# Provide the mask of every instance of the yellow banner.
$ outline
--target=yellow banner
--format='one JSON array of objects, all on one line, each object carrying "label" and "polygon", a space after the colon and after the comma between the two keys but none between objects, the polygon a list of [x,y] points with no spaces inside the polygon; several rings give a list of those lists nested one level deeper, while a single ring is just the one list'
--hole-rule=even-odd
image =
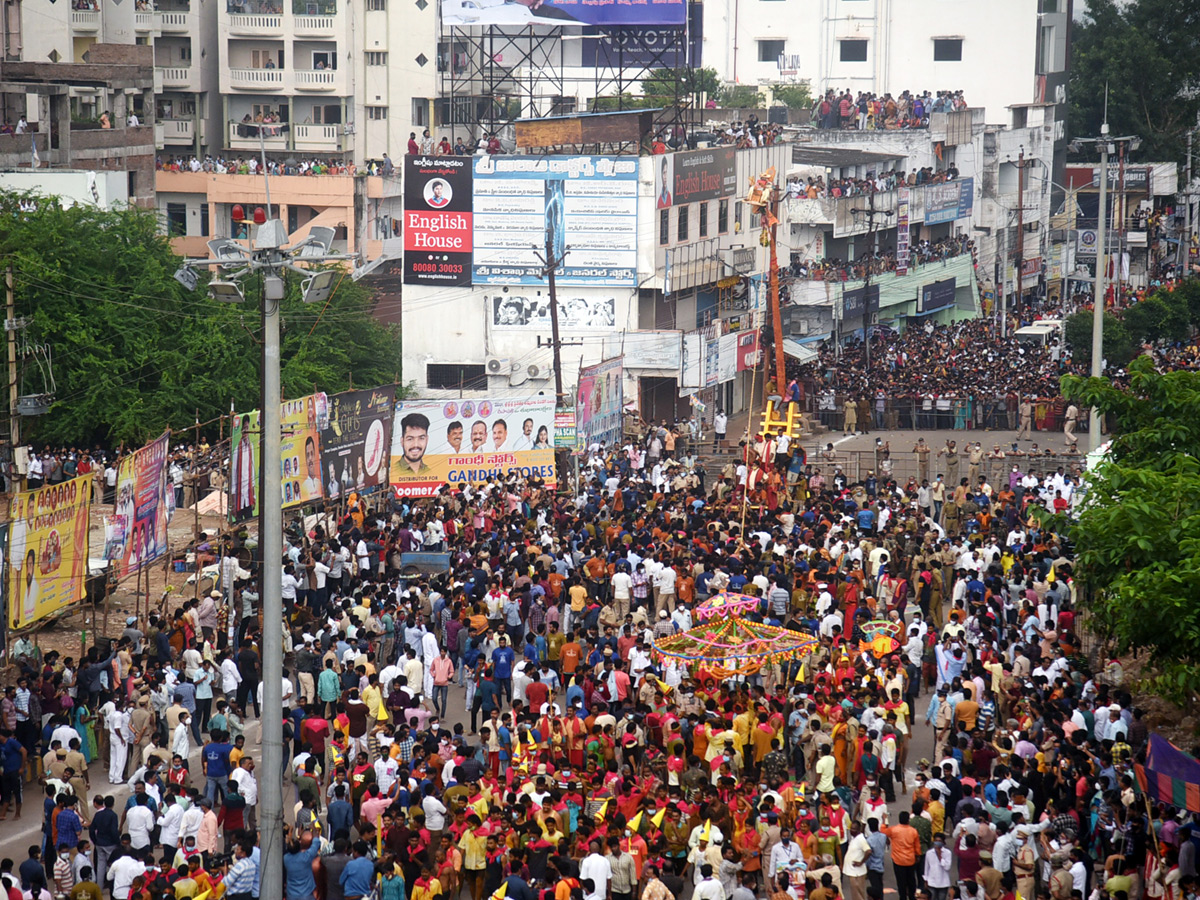
[{"label": "yellow banner", "polygon": [[85,476],[58,484],[15,494],[10,502],[9,578],[9,622],[12,628],[23,628],[78,602],[84,595],[89,548],[89,519],[92,477]]}]

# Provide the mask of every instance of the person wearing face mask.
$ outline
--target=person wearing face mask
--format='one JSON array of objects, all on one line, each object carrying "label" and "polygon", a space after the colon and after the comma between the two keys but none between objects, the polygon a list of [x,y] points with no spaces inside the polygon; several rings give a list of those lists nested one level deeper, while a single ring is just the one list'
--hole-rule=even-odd
[{"label": "person wearing face mask", "polygon": [[950,873],[953,856],[945,846],[945,835],[940,832],[933,836],[932,847],[926,852],[924,862],[924,876],[925,884],[931,895],[931,900],[946,900],[950,883]]},{"label": "person wearing face mask", "polygon": [[793,864],[803,861],[803,854],[799,844],[793,842],[791,829],[781,829],[780,840],[772,849],[767,874],[774,892],[780,890],[778,878],[779,874]]}]

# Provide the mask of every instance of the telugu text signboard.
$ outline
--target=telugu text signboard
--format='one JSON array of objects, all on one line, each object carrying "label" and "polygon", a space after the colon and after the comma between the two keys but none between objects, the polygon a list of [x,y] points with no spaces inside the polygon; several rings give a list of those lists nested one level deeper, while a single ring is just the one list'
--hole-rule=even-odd
[{"label": "telugu text signboard", "polygon": [[930,184],[925,187],[925,202],[924,225],[931,225],[952,222],[957,219],[970,217],[973,209],[973,178],[968,177],[949,181],[938,184]]},{"label": "telugu text signboard", "polygon": [[578,156],[483,156],[474,158],[472,219],[473,243],[473,284],[544,285],[547,233],[552,236],[551,254],[564,260],[555,273],[558,286],[637,286],[637,158]]},{"label": "telugu text signboard", "polygon": [[403,400],[395,406],[389,479],[396,496],[426,497],[435,495],[440,487],[483,483],[489,477],[502,480],[511,473],[540,479],[548,486],[555,486],[554,440],[555,426],[554,397],[527,397],[472,400]]},{"label": "telugu text signboard", "polygon": [[93,478],[82,476],[71,480],[26,492],[18,492],[10,498],[9,571],[9,622],[12,628],[23,628],[78,602],[84,594],[89,550],[89,516]]}]

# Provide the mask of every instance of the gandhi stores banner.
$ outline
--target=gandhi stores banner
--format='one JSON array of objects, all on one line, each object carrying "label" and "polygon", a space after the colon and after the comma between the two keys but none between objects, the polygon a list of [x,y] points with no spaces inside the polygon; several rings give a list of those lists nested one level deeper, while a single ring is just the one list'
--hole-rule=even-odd
[{"label": "gandhi stores banner", "polygon": [[404,283],[449,286],[463,286],[471,284],[473,238],[472,157],[407,156],[404,162],[404,216],[403,220],[404,260]]},{"label": "gandhi stores banner", "polygon": [[483,483],[489,477],[501,480],[513,472],[525,478],[536,477],[552,488],[556,483],[554,448],[555,410],[553,396],[472,400],[404,400],[396,404],[392,437],[391,484],[397,497],[426,497],[435,495],[440,487]]}]

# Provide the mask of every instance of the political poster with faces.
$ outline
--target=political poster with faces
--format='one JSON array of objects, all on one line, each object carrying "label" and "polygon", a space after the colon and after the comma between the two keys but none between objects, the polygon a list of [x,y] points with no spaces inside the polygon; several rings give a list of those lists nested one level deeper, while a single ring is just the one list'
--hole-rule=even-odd
[{"label": "political poster with faces", "polygon": [[535,396],[526,398],[503,398],[472,400],[406,400],[398,402],[394,413],[391,452],[391,485],[397,497],[432,497],[444,485],[481,484],[490,477],[501,481],[512,474],[539,479],[552,488],[556,483],[554,452],[554,397]]}]

